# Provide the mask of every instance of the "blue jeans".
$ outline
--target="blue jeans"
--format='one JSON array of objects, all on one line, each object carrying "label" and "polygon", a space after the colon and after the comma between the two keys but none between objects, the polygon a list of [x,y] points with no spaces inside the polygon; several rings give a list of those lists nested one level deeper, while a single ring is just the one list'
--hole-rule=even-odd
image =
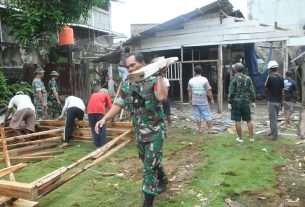
[{"label": "blue jeans", "polygon": [[268,108],[269,116],[270,126],[271,134],[273,139],[277,139],[278,137],[278,115],[282,104],[273,102],[268,102]]},{"label": "blue jeans", "polygon": [[208,104],[206,105],[193,105],[194,112],[194,116],[195,120],[200,120],[202,119],[206,121],[211,121],[212,119],[212,118],[209,105]]},{"label": "blue jeans", "polygon": [[91,129],[94,142],[95,146],[98,148],[99,148],[105,144],[106,140],[106,128],[105,124],[102,128],[101,127],[98,135],[95,131],[95,126],[97,122],[103,118],[103,114],[98,113],[94,113],[92,114],[88,114],[88,118],[90,127]]}]

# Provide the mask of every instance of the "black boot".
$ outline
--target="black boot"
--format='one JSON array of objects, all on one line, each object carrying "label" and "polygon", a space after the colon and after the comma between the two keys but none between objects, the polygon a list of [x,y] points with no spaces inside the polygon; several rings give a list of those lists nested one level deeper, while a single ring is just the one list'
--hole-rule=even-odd
[{"label": "black boot", "polygon": [[160,194],[164,192],[165,192],[167,184],[168,184],[168,179],[164,171],[163,167],[160,167],[158,170],[158,177],[159,181],[158,186],[158,194]]},{"label": "black boot", "polygon": [[155,196],[150,194],[148,194],[144,192],[144,202],[143,207],[153,207],[153,203]]}]

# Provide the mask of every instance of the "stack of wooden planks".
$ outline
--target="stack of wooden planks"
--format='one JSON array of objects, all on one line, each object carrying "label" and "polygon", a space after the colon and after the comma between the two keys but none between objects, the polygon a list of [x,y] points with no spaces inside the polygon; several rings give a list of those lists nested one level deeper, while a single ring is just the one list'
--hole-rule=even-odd
[{"label": "stack of wooden planks", "polygon": [[[16,163],[20,162],[39,161],[49,159],[64,152],[59,150],[55,151],[49,151],[50,148],[54,148],[62,141],[63,133],[63,127],[38,127],[37,132],[29,134],[24,135],[14,136],[12,130],[8,128],[5,128],[5,137],[6,143],[8,150],[8,152],[11,156],[10,161]],[[2,150],[2,141],[0,141],[0,147]],[[1,159],[2,163],[5,159]],[[47,149],[48,151],[42,151]]]},{"label": "stack of wooden planks", "polygon": [[[125,146],[131,141],[132,133],[132,124],[128,122],[114,122],[112,123],[107,123],[107,132],[108,130],[107,142],[103,147],[99,148],[69,165],[58,169],[41,178],[38,179],[31,183],[16,182],[15,180],[0,180],[0,205],[7,203],[11,203],[11,206],[39,206],[37,202],[32,202],[46,195],[85,171],[97,163],[105,159]],[[26,135],[6,138],[9,142],[8,146],[13,144],[14,147],[21,146],[23,148],[13,148],[8,150],[9,154],[16,155],[39,154],[39,156],[51,156],[49,152],[40,152],[41,148],[47,149],[57,145],[52,142],[34,142],[34,145],[30,142],[46,140],[60,136],[56,133],[62,133],[64,121],[41,121],[39,125],[45,127],[46,131],[38,132],[32,136]],[[76,127],[73,133],[73,140],[78,141],[92,142],[91,132],[88,123],[89,122],[77,121],[75,123]],[[9,175],[15,171],[26,166],[23,162],[16,165],[10,166],[0,170],[0,177],[3,176]],[[44,138],[32,140],[27,138],[33,137],[34,136],[44,136]],[[10,143],[12,140],[27,139],[24,142],[17,142]],[[14,160],[14,156],[9,159]]]}]

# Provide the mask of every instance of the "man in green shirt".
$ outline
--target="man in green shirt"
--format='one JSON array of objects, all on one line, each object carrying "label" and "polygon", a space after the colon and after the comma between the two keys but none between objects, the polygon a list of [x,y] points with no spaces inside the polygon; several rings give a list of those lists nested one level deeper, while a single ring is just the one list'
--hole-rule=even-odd
[{"label": "man in green shirt", "polygon": [[34,104],[36,112],[36,120],[42,120],[47,119],[47,108],[48,110],[47,103],[47,93],[43,82],[42,79],[44,76],[44,72],[45,72],[42,67],[37,67],[37,68],[35,71],[35,77],[32,83],[32,88],[34,99]]},{"label": "man in green shirt", "polygon": [[51,77],[51,78],[48,84],[49,95],[48,96],[48,103],[50,111],[50,118],[53,119],[58,119],[59,116],[61,112],[61,103],[59,97],[59,87],[57,81],[59,74],[57,71],[52,71],[50,75]]},{"label": "man in green shirt", "polygon": [[255,105],[255,93],[253,85],[251,78],[243,73],[244,67],[242,63],[237,63],[233,65],[233,69],[235,73],[235,75],[230,83],[229,88],[229,105],[231,105],[231,120],[235,121],[236,129],[238,136],[235,140],[242,143],[243,141],[241,126],[241,120],[246,121],[248,128],[250,140],[252,142],[254,141],[253,132],[253,124],[251,120],[251,115],[250,104],[254,109]]},{"label": "man in green shirt", "polygon": [[[164,116],[162,108],[162,102],[166,100],[167,96],[167,91],[164,82],[162,74],[160,74],[156,77],[150,77],[147,79],[134,85],[130,85],[128,82],[124,82],[118,98],[117,98],[109,112],[96,124],[95,129],[97,134],[106,121],[110,120],[123,109],[126,105],[131,112],[132,118],[134,135],[136,139],[139,156],[144,165],[144,178],[142,188],[145,198],[143,207],[149,207],[153,206],[153,201],[156,195],[164,191],[165,187],[168,182],[161,163],[163,155],[163,143],[166,127],[165,128]],[[129,73],[131,73],[142,68],[145,64],[143,54],[132,54],[127,57],[125,63]]]}]

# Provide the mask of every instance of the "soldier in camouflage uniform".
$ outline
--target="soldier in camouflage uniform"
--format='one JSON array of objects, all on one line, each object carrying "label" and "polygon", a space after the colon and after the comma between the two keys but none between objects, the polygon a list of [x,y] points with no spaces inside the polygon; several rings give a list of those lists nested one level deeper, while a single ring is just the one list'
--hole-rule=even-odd
[{"label": "soldier in camouflage uniform", "polygon": [[59,76],[59,73],[56,71],[52,71],[50,75],[51,77],[51,79],[48,84],[48,88],[49,92],[48,97],[48,105],[50,112],[49,117],[52,119],[57,119],[59,116],[61,112],[61,103],[59,97],[59,87],[57,83],[57,80]]},{"label": "soldier in camouflage uniform", "polygon": [[43,82],[42,79],[44,76],[44,72],[43,68],[39,67],[38,66],[35,72],[35,77],[32,83],[32,87],[34,99],[34,104],[36,112],[36,120],[43,120],[47,118],[47,108],[48,110],[47,103],[47,93]]},{"label": "soldier in camouflage uniform", "polygon": [[233,71],[235,75],[229,86],[229,103],[232,105],[228,107],[231,108],[231,120],[235,121],[236,129],[238,136],[235,140],[239,142],[243,142],[242,132],[241,125],[241,120],[246,121],[247,123],[249,134],[250,141],[252,142],[254,141],[253,132],[253,125],[251,119],[251,115],[250,104],[254,109],[255,105],[255,93],[251,78],[248,76],[242,73],[244,71],[244,67],[242,63],[236,63],[233,67]]},{"label": "soldier in camouflage uniform", "polygon": [[[163,192],[168,181],[161,163],[163,155],[163,142],[166,130],[161,102],[167,98],[167,91],[161,74],[156,77],[151,77],[135,85],[131,85],[127,82],[124,83],[119,95],[110,111],[96,124],[95,129],[98,132],[103,125],[117,114],[127,105],[131,112],[132,118],[134,135],[136,139],[139,156],[144,165],[144,177],[142,190],[143,190],[145,198],[143,207],[149,207],[153,206],[153,201],[156,195]],[[143,55],[141,54],[132,54],[126,58],[126,67],[130,73],[135,71],[141,68],[145,65]]]}]

